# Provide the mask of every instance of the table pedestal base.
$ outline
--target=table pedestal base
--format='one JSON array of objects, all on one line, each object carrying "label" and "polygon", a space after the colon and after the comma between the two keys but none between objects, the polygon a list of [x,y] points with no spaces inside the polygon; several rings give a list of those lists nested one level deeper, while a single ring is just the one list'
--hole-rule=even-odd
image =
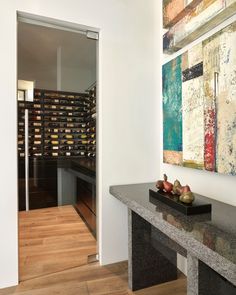
[{"label": "table pedestal base", "polygon": [[[154,285],[178,279],[177,278],[177,254],[158,239],[155,239],[157,229],[134,212],[129,210],[129,288],[134,291]],[[160,232],[160,236],[164,234]]]}]

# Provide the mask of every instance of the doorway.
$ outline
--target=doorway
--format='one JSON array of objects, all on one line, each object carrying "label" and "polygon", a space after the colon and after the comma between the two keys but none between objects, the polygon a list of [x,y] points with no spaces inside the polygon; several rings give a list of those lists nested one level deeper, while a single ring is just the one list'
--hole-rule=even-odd
[{"label": "doorway", "polygon": [[19,213],[20,280],[26,280],[86,264],[91,256],[96,254],[97,215],[96,180],[96,139],[97,127],[96,123],[97,105],[96,93],[97,85],[97,34],[93,32],[71,30],[38,22],[25,21],[21,18],[18,23],[18,179]]}]

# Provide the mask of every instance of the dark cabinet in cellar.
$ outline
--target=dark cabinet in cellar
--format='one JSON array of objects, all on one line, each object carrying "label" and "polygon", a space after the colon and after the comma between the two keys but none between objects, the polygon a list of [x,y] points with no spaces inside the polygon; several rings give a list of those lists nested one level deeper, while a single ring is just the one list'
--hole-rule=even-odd
[{"label": "dark cabinet in cellar", "polygon": [[78,177],[77,180],[77,200],[76,207],[78,211],[83,218],[93,234],[95,235],[96,233],[96,185],[91,182],[88,181]]},{"label": "dark cabinet in cellar", "polygon": [[[29,209],[36,209],[57,206],[57,164],[55,160],[47,160],[34,158],[30,158],[29,161]],[[19,210],[26,210],[25,195],[25,165],[24,161],[20,158],[18,168],[18,179]]]}]

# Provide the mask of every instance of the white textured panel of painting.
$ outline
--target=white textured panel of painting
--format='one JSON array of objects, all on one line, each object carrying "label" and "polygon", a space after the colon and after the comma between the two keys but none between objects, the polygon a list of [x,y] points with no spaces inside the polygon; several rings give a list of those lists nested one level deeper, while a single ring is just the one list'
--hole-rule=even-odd
[{"label": "white textured panel of painting", "polygon": [[189,80],[183,83],[182,93],[183,97],[182,103],[183,105],[183,160],[185,164],[198,168],[202,168],[204,164],[204,104],[203,81],[203,77],[201,76],[196,78]]},{"label": "white textured panel of painting", "polygon": [[236,23],[226,29],[218,38],[220,39],[219,44],[219,60],[220,64],[218,91],[217,89],[218,95],[216,98],[217,106],[217,126],[218,130],[217,135],[217,169],[219,173],[236,174]]}]

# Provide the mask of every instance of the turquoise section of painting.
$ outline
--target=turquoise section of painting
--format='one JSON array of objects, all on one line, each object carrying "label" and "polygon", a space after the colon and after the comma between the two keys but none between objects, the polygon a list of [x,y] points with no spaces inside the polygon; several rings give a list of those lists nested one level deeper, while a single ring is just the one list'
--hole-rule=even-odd
[{"label": "turquoise section of painting", "polygon": [[162,74],[163,76],[163,138],[163,146],[164,150],[177,151],[182,151],[182,71],[181,64],[182,60],[181,55],[175,59],[169,62],[163,66]]}]

